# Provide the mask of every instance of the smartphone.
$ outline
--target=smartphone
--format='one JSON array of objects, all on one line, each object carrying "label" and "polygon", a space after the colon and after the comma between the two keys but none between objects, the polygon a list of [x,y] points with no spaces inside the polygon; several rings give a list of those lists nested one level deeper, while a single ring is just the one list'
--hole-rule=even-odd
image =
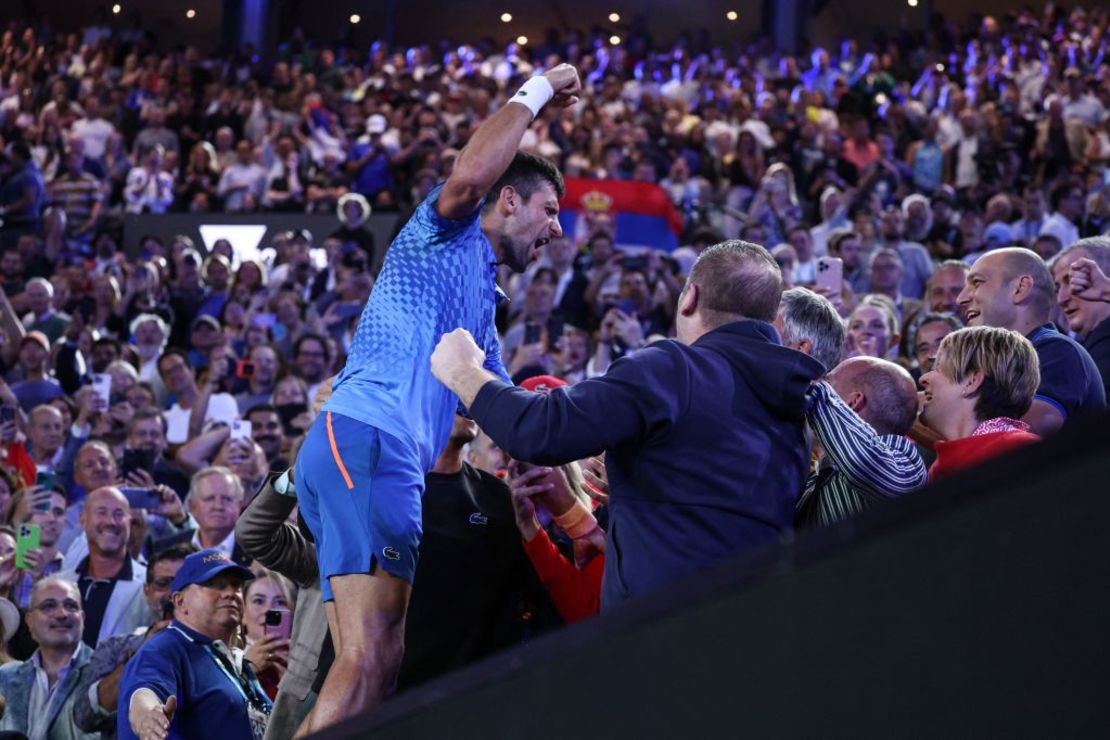
[{"label": "smartphone", "polygon": [[362,307],[360,304],[356,303],[345,302],[337,306],[335,313],[337,317],[349,319],[357,316],[361,313]]},{"label": "smartphone", "polygon": [[250,421],[246,420],[235,420],[231,422],[230,431],[230,440],[243,440],[250,441],[252,438],[252,425]]},{"label": "smartphone", "polygon": [[131,508],[151,510],[157,509],[161,504],[161,497],[155,489],[146,488],[120,487],[118,490],[125,496]]},{"label": "smartphone", "polygon": [[272,636],[286,640],[290,639],[291,633],[291,612],[288,610],[279,610],[271,609],[266,612],[265,617],[265,625],[264,632],[266,636]]},{"label": "smartphone", "polygon": [[91,384],[94,394],[98,396],[103,402],[106,408],[108,406],[111,398],[111,376],[107,374],[93,374]]},{"label": "smartphone", "polygon": [[252,324],[257,327],[271,329],[276,325],[277,321],[276,314],[269,312],[262,312],[253,314]]},{"label": "smartphone", "polygon": [[633,316],[637,315],[637,302],[632,299],[619,299],[616,304],[616,308],[623,313],[629,316]]},{"label": "smartphone", "polygon": [[[35,485],[40,486],[46,490],[54,490],[55,478],[53,472],[43,471],[36,472]],[[45,511],[49,511],[49,501],[45,507],[39,506],[37,510]]]},{"label": "smartphone", "polygon": [[303,431],[292,427],[292,421],[300,415],[308,411],[308,405],[301,403],[292,403],[290,404],[283,404],[276,407],[283,427],[287,435],[292,436],[298,436]]},{"label": "smartphone", "polygon": [[838,293],[842,290],[843,280],[843,262],[840,258],[823,256],[817,259],[816,272],[816,286],[825,292]]},{"label": "smartphone", "polygon": [[126,479],[130,474],[140,470],[152,473],[154,461],[154,452],[150,450],[125,449],[123,455],[120,470],[120,475],[122,479]]},{"label": "smartphone", "polygon": [[256,364],[254,361],[246,360],[240,360],[236,362],[235,371],[235,377],[246,380],[251,378],[254,376],[256,369]]},{"label": "smartphone", "polygon": [[630,271],[643,271],[647,269],[647,261],[646,257],[640,256],[636,256],[632,257],[627,257],[622,260],[622,269]]},{"label": "smartphone", "polygon": [[565,321],[561,318],[553,318],[548,321],[547,327],[548,329],[548,351],[556,349],[556,346],[562,338],[565,332]]},{"label": "smartphone", "polygon": [[30,569],[25,557],[26,551],[40,548],[41,529],[40,525],[31,523],[24,523],[19,526],[16,544],[15,559],[16,568],[23,570]]},{"label": "smartphone", "polygon": [[534,344],[541,341],[542,333],[542,329],[541,325],[532,323],[525,324],[523,343],[525,346]]}]

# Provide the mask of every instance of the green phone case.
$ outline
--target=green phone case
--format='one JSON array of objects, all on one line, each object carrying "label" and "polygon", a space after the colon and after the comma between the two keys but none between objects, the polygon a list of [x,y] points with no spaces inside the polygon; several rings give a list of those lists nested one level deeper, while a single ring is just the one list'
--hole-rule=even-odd
[{"label": "green phone case", "polygon": [[37,524],[21,524],[18,529],[18,534],[15,555],[15,563],[17,569],[25,570],[29,569],[25,558],[25,553],[29,550],[36,549],[40,546],[41,526]]}]

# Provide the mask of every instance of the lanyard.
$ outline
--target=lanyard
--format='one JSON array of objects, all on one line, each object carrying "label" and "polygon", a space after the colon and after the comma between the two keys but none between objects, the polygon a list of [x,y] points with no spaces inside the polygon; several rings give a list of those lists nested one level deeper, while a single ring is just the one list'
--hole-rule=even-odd
[{"label": "lanyard", "polygon": [[[271,712],[272,706],[254,677],[246,677],[236,670],[229,657],[223,652],[213,648],[211,644],[201,644],[202,648],[213,660],[223,675],[227,677],[237,689],[244,700],[253,708],[267,715]],[[198,644],[196,640],[187,634],[175,625],[170,625],[169,629],[173,629],[194,644]]]}]

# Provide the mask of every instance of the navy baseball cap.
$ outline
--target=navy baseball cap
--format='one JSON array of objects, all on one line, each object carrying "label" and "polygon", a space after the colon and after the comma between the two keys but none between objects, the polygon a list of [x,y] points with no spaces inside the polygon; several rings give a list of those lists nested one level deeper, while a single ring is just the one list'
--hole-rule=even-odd
[{"label": "navy baseball cap", "polygon": [[223,553],[215,549],[205,549],[187,556],[172,582],[170,589],[171,593],[181,591],[189,585],[204,584],[222,573],[231,571],[238,575],[245,580],[253,579],[255,575],[251,570],[234,562]]}]

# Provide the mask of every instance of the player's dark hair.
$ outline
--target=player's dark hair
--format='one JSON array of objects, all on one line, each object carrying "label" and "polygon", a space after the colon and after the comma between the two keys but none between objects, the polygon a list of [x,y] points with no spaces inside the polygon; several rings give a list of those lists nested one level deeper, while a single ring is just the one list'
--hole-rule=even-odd
[{"label": "player's dark hair", "polygon": [[526,203],[545,182],[551,184],[559,198],[565,195],[565,185],[562,175],[553,163],[537,155],[525,152],[517,152],[509,166],[494,185],[489,192],[484,207],[488,208],[497,201],[498,195],[504,187],[511,185]]}]

